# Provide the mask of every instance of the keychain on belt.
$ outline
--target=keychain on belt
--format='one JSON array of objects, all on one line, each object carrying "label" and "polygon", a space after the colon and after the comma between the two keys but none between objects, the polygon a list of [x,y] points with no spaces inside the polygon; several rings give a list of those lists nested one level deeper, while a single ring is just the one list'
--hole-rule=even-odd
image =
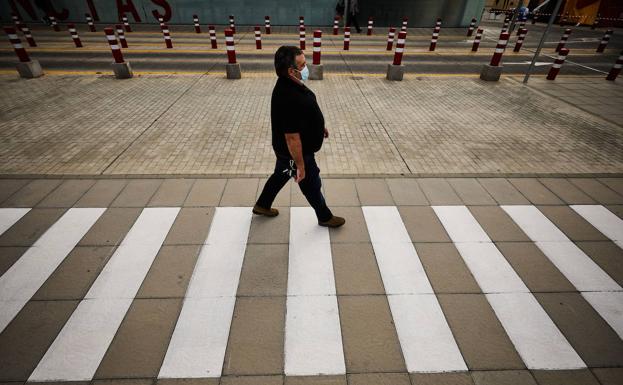
[{"label": "keychain on belt", "polygon": [[289,177],[296,177],[296,169],[294,160],[289,160],[289,167],[282,172],[288,174]]}]

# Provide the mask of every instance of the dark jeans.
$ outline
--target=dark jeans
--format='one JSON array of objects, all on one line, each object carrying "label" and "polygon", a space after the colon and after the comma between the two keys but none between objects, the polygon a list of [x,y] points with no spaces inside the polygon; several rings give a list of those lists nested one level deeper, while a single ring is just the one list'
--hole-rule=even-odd
[{"label": "dark jeans", "polygon": [[[319,221],[326,221],[332,218],[332,213],[327,206],[321,191],[321,180],[319,174],[320,170],[317,165],[315,160],[314,155],[304,155],[305,171],[305,178],[299,184],[300,189],[314,210]],[[288,158],[277,156],[274,173],[268,179],[256,204],[261,207],[267,209],[271,208],[273,202],[279,192],[289,180],[290,176],[283,171],[290,168],[290,161]]]}]

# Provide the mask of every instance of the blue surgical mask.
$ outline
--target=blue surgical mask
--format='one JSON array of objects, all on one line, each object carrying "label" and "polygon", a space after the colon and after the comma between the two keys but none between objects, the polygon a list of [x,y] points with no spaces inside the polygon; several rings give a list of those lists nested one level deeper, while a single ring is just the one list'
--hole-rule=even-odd
[{"label": "blue surgical mask", "polygon": [[307,66],[306,66],[300,71],[301,73],[302,81],[307,81],[309,77],[309,71]]}]

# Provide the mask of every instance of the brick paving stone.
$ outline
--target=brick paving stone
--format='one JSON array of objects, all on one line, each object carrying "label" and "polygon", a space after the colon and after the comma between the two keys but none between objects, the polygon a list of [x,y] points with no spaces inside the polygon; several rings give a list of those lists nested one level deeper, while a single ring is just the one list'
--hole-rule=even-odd
[{"label": "brick paving stone", "polygon": [[563,178],[540,178],[539,181],[551,191],[568,204],[592,204],[596,202],[586,194],[572,184],[567,180]]},{"label": "brick paving stone", "polygon": [[217,206],[221,199],[221,197],[227,181],[226,179],[202,179],[196,181],[192,187],[184,203],[184,206]]},{"label": "brick paving stone", "polygon": [[583,369],[579,370],[561,370],[557,371],[533,370],[532,372],[539,385],[600,385],[599,382],[591,372],[587,369]]},{"label": "brick paving stone", "polygon": [[623,204],[623,195],[618,194],[612,189],[594,179],[584,178],[571,178],[570,182],[578,187],[594,199],[601,204]]},{"label": "brick paving stone", "polygon": [[32,299],[35,300],[65,300],[82,299],[101,271],[104,266],[108,261],[113,252],[113,247],[76,247],[70,253],[61,263],[52,274],[37,291]]},{"label": "brick paving stone", "polygon": [[[418,373],[410,374],[412,381],[412,385],[436,385],[440,384],[449,385],[475,385],[469,373],[465,372],[466,373]],[[515,385],[520,385],[518,384],[512,384]]]},{"label": "brick paving stone", "polygon": [[510,178],[509,181],[515,187],[527,198],[534,204],[549,205],[563,204],[562,200],[549,190],[536,179],[530,178]]},{"label": "brick paving stone", "polygon": [[10,247],[2,246],[0,249],[0,277],[4,274],[28,249],[27,247]]},{"label": "brick paving stone", "polygon": [[438,299],[465,361],[469,369],[475,370],[524,369],[525,365],[488,302],[483,294],[439,294]]},{"label": "brick paving stone", "polygon": [[45,197],[42,201],[37,204],[37,207],[71,207],[94,185],[95,181],[93,180],[68,180],[70,181],[65,181],[52,192]]},{"label": "brick paving stone", "polygon": [[9,198],[13,194],[31,181],[30,180],[24,179],[5,179],[0,181],[0,203]]},{"label": "brick paving stone", "polygon": [[385,372],[407,372],[396,330],[394,326],[387,298],[383,296],[339,296],[338,299],[346,368],[348,373]]},{"label": "brick paving stone", "polygon": [[183,302],[181,298],[135,299],[129,308],[94,375],[94,379],[104,379],[140,377],[156,377],[158,373]]},{"label": "brick paving stone", "polygon": [[6,200],[3,203],[3,207],[33,207],[63,182],[59,180],[52,180],[41,179],[37,180],[34,180],[23,187]]},{"label": "brick paving stone", "polygon": [[564,335],[571,345],[588,367],[598,367],[621,366],[623,362],[623,342],[617,334],[579,293],[535,293],[536,298]]},{"label": "brick paving stone", "polygon": [[185,294],[189,282],[199,255],[201,246],[197,245],[179,245],[177,246],[162,246],[155,258],[135,297],[138,298],[182,298]]},{"label": "brick paving stone", "polygon": [[388,178],[386,181],[395,203],[400,206],[405,205],[428,205],[429,203],[418,184],[416,179],[406,178]]},{"label": "brick paving stone", "polygon": [[475,371],[471,373],[475,385],[537,385],[537,383],[531,374],[528,370],[506,370],[502,371]]},{"label": "brick paving stone", "polygon": [[408,373],[368,373],[364,374],[348,374],[348,381],[349,385],[411,385]]},{"label": "brick paving stone", "polygon": [[[223,375],[242,375],[281,374],[283,366],[283,347],[285,335],[285,323],[286,301],[285,297],[252,297],[248,298],[237,298],[223,368]],[[266,384],[271,382],[263,382],[260,384]]]},{"label": "brick paving stone", "polygon": [[241,296],[249,297],[254,296],[285,296],[286,292],[288,269],[288,246],[284,244],[249,244],[246,249],[237,294]]},{"label": "brick paving stone", "polygon": [[499,205],[517,205],[528,204],[529,202],[522,194],[519,190],[514,187],[508,180],[501,178],[479,178],[478,180],[483,187],[492,195]]},{"label": "brick paving stone", "polygon": [[54,340],[67,320],[78,305],[78,301],[29,301],[8,326],[0,334],[0,376],[0,381],[26,381],[29,376],[43,356],[50,345]]},{"label": "brick paving stone", "polygon": [[591,370],[595,376],[600,382],[603,385],[619,385],[622,383],[623,375],[623,368],[595,368]]},{"label": "brick paving stone", "polygon": [[124,180],[98,180],[80,199],[75,205],[75,207],[108,207],[126,185],[128,181]]}]

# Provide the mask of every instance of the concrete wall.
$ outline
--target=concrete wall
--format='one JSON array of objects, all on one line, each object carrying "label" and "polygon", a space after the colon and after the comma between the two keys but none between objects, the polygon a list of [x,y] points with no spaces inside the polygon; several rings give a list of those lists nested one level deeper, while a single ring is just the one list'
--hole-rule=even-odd
[{"label": "concrete wall", "polygon": [[[120,11],[126,10],[131,23],[156,23],[155,14],[165,16],[170,24],[188,24],[192,22],[192,14],[198,14],[201,24],[227,24],[229,14],[235,15],[237,25],[248,25],[263,24],[265,14],[271,16],[272,25],[297,25],[299,15],[305,16],[306,25],[326,26],[331,25],[334,17],[336,0],[47,0],[53,7],[55,15],[60,21],[73,22],[84,22],[84,12],[96,13],[101,22],[116,22]],[[409,27],[432,27],[437,17],[443,18],[443,25],[448,27],[467,26],[472,17],[479,17],[486,0],[360,0],[359,24],[363,27],[367,24],[368,15],[375,17],[375,26],[399,26],[403,16],[409,17]],[[35,0],[0,0],[0,15],[3,22],[10,21],[11,10],[16,8],[25,22],[40,20],[44,12],[35,5]]]}]

